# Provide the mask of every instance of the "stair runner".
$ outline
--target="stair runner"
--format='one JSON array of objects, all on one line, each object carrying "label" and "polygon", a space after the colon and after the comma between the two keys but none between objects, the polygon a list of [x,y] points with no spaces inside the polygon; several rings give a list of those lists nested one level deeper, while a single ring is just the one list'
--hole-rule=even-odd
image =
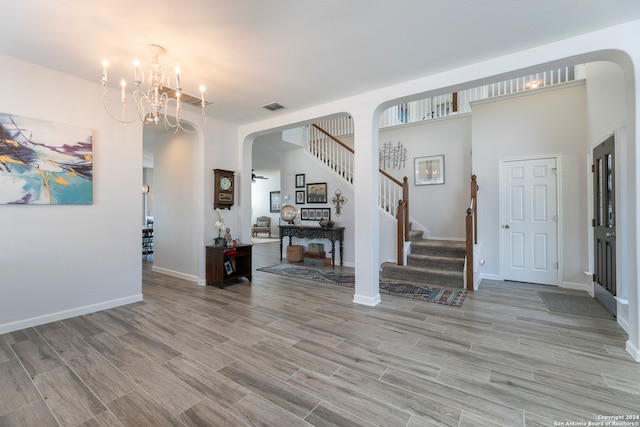
[{"label": "stair runner", "polygon": [[433,285],[457,288],[462,288],[464,283],[463,272],[465,256],[465,243],[460,241],[422,239],[420,231],[420,238],[412,237],[411,253],[407,258],[407,266],[400,266],[395,263],[387,262],[382,264],[381,278],[392,280],[399,280],[428,285]]}]

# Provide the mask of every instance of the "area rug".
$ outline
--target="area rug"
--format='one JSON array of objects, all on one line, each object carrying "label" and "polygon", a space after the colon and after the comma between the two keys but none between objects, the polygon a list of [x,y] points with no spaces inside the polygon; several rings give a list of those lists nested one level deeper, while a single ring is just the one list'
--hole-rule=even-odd
[{"label": "area rug", "polygon": [[[467,291],[463,289],[453,289],[441,287],[425,285],[421,286],[419,285],[380,279],[379,292],[385,294],[392,295],[445,305],[460,307],[466,297]],[[327,284],[349,287],[353,288],[355,281],[354,275],[349,273],[326,270],[291,264],[279,264],[262,268],[258,268],[257,270],[286,276],[310,280]]]},{"label": "area rug", "polygon": [[604,308],[603,308],[597,300],[589,296],[570,295],[551,292],[537,292],[542,299],[544,303],[550,311],[567,314],[586,316],[607,319],[614,319],[614,316]]}]

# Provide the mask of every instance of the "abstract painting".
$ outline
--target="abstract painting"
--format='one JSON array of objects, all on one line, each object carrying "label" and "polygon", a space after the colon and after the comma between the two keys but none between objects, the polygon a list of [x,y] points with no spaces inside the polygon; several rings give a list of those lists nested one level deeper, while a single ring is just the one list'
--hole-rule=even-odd
[{"label": "abstract painting", "polygon": [[0,204],[93,204],[93,194],[92,170],[93,166],[92,149],[92,134],[91,129],[55,123],[3,113],[0,113]]}]

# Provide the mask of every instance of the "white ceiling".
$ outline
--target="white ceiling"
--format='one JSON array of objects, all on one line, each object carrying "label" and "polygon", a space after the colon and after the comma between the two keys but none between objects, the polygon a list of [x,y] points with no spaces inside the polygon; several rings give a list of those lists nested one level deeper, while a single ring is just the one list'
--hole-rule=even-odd
[{"label": "white ceiling", "polygon": [[110,80],[115,83],[122,77],[132,80],[134,56],[146,61],[149,43],[163,45],[168,51],[161,61],[168,71],[179,64],[184,91],[196,95],[201,83],[207,86],[208,116],[240,125],[282,113],[265,111],[261,106],[273,102],[281,102],[289,111],[307,107],[558,40],[640,18],[640,2],[636,0],[315,0],[182,0],[178,1],[112,0],[101,2],[90,0],[5,0],[2,6],[2,24],[0,28],[0,53],[19,58],[95,82],[101,79],[101,61],[106,56],[112,65],[109,72]]}]

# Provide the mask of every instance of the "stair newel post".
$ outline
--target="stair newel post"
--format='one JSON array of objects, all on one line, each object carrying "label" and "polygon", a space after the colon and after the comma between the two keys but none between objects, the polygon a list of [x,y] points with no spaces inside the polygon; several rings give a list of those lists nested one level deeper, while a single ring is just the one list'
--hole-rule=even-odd
[{"label": "stair newel post", "polygon": [[397,265],[404,266],[404,255],[405,229],[408,229],[407,224],[405,224],[406,212],[406,201],[401,199],[398,203],[397,214]]},{"label": "stair newel post", "polygon": [[473,290],[474,277],[473,246],[473,231],[474,211],[471,207],[466,210],[466,253],[467,257],[466,286],[467,290]]},{"label": "stair newel post", "polygon": [[402,191],[402,200],[405,202],[404,207],[404,224],[405,222],[404,231],[404,241],[409,241],[409,190],[408,179],[406,176],[403,178]]},{"label": "stair newel post", "polygon": [[478,243],[477,230],[477,193],[478,189],[477,178],[475,174],[471,178],[471,195],[473,210],[473,214],[474,220],[473,229],[474,243],[476,244]]}]

